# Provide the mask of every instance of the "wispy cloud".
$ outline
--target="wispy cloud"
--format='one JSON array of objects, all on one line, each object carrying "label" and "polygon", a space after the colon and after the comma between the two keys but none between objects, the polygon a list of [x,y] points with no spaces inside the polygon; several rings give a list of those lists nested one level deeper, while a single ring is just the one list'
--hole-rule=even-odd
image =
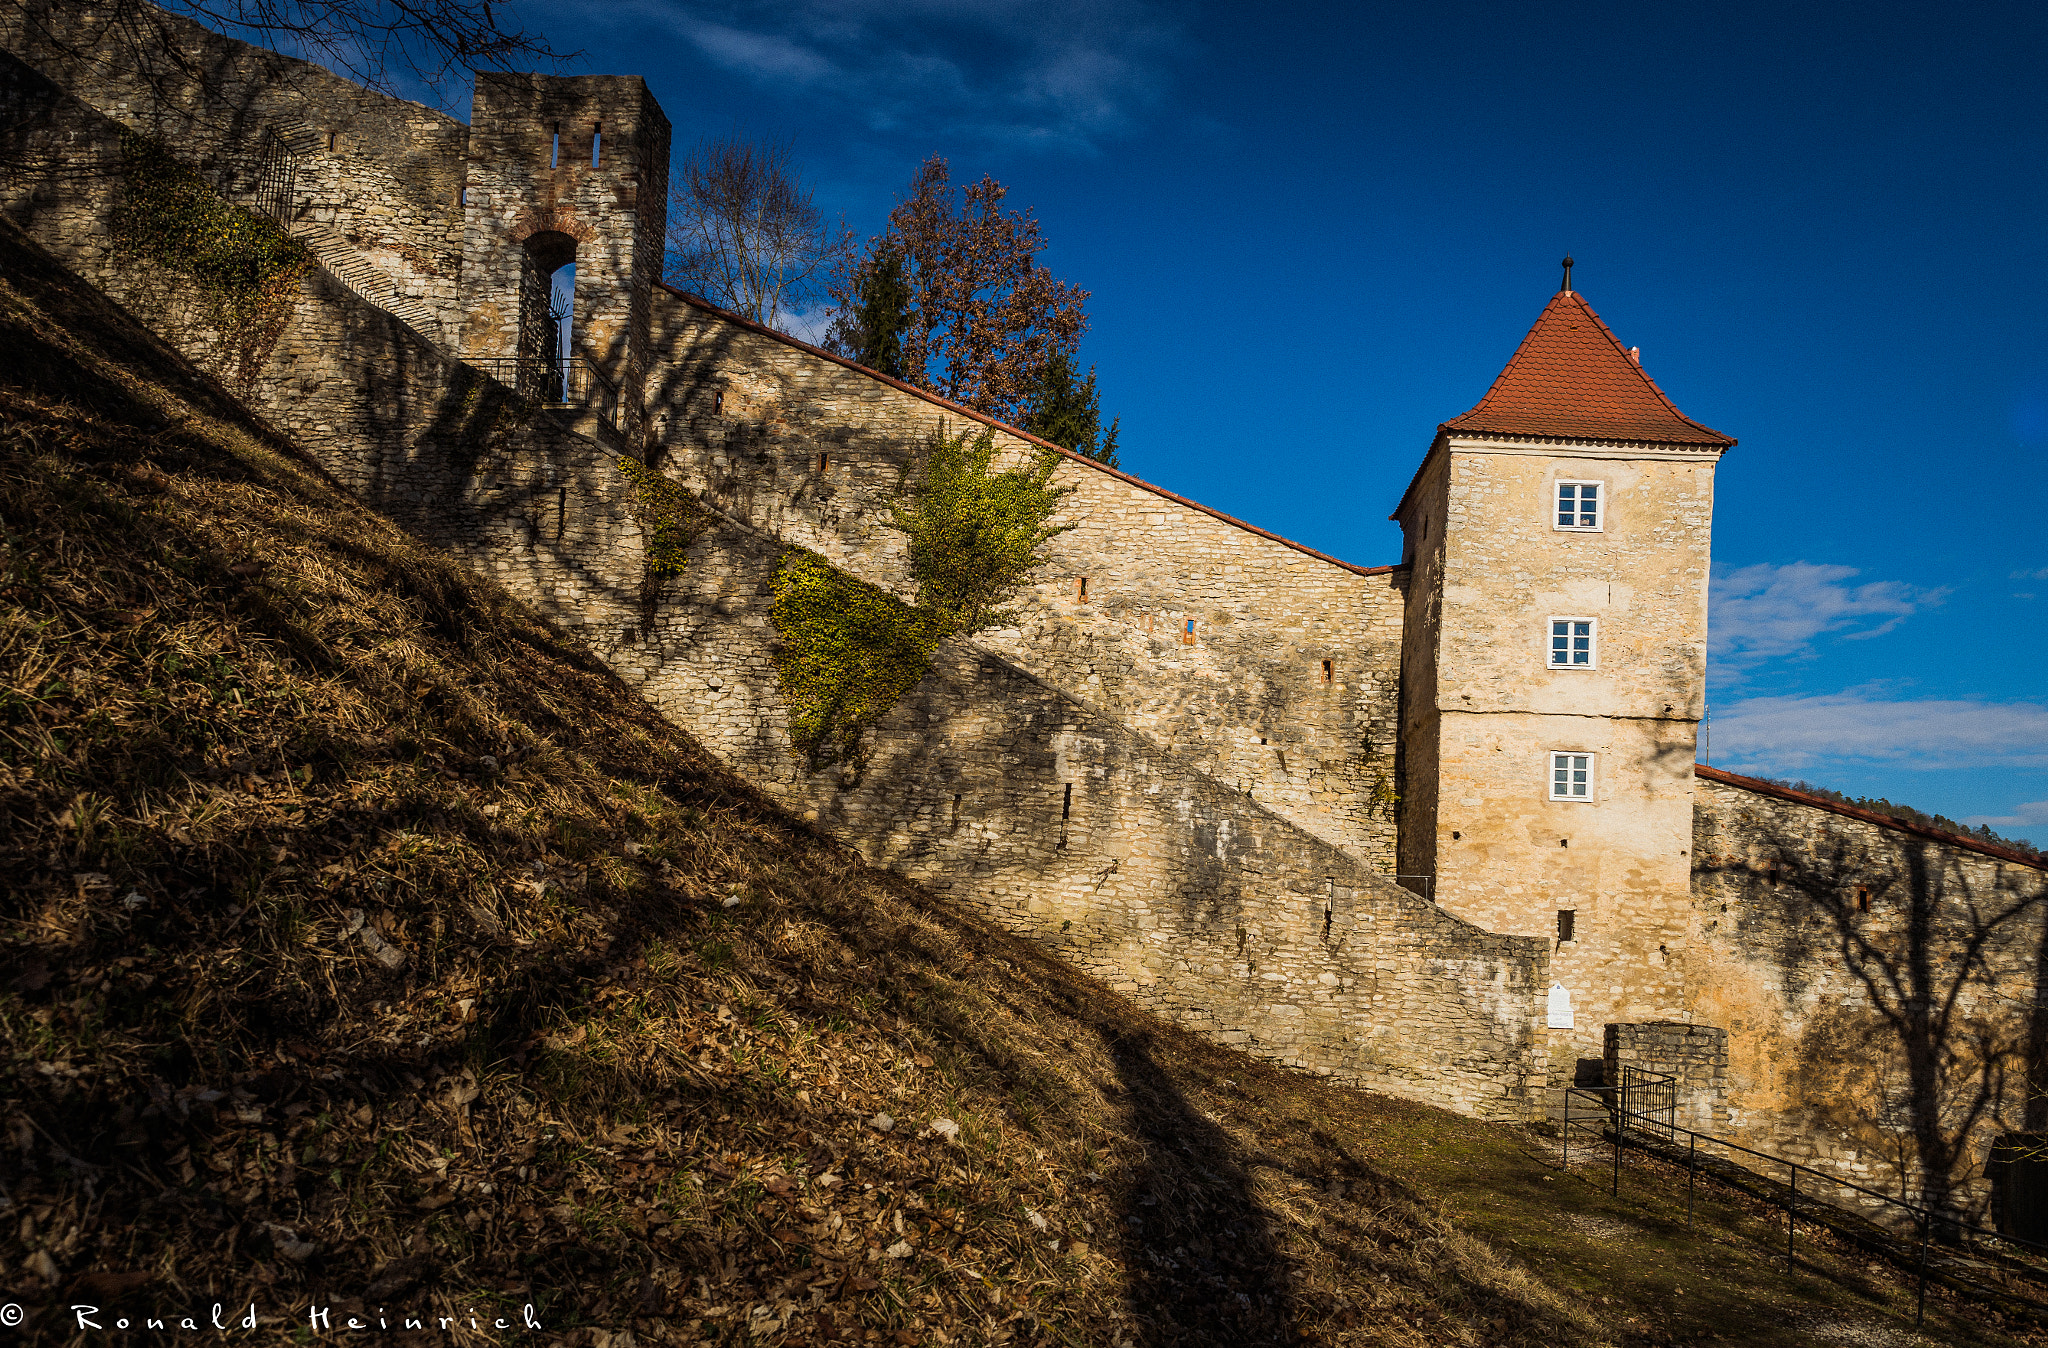
[{"label": "wispy cloud", "polygon": [[1173,59],[1185,44],[1182,28],[1163,6],[1139,0],[749,0],[686,6],[673,0],[630,0],[625,5],[579,5],[579,16],[590,23],[625,17],[661,24],[685,39],[710,61],[766,86],[836,101],[851,115],[877,131],[902,127],[1067,148],[1090,148],[1129,129],[1165,92]]},{"label": "wispy cloud", "polygon": [[1950,593],[1946,588],[1924,588],[1897,581],[1873,581],[1853,586],[1850,581],[1861,573],[1855,568],[1801,561],[1783,565],[1762,563],[1723,572],[1715,577],[1711,594],[1709,651],[1719,679],[1738,679],[1763,661],[1811,658],[1821,637],[1849,640],[1869,639],[1890,632],[1919,609],[1939,603]]},{"label": "wispy cloud", "polygon": [[1994,828],[2039,828],[2048,827],[2048,800],[2021,803],[2011,814],[1971,816],[1963,821],[1973,825],[1987,825]]},{"label": "wispy cloud", "polygon": [[1711,751],[1717,765],[1780,773],[1804,771],[1821,764],[1882,762],[1910,769],[2048,766],[2048,705],[2020,702],[2004,703],[1975,700],[1885,700],[1851,691],[1831,695],[1750,698],[1715,710],[1711,728]]}]

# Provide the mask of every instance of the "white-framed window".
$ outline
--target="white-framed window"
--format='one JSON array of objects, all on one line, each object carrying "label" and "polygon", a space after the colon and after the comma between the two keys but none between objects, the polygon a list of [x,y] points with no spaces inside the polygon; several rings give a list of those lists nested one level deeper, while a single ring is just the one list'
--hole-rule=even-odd
[{"label": "white-framed window", "polygon": [[1598,531],[1603,530],[1605,490],[1603,481],[1561,480],[1555,483],[1553,526],[1557,530]]},{"label": "white-framed window", "polygon": [[1595,754],[1572,751],[1555,751],[1550,754],[1549,800],[1588,803],[1593,800],[1594,768]]},{"label": "white-framed window", "polygon": [[1549,620],[1547,662],[1549,667],[1560,669],[1597,669],[1597,618],[1554,617]]}]

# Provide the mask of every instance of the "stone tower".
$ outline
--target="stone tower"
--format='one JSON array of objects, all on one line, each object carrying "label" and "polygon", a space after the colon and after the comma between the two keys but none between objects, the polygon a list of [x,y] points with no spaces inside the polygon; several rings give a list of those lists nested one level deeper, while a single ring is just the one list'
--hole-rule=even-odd
[{"label": "stone tower", "polygon": [[[587,406],[631,438],[641,423],[653,286],[660,280],[671,126],[640,77],[478,74],[475,88],[464,193],[463,355],[536,397]],[[548,308],[550,277],[572,261],[575,265],[571,358],[566,364],[550,359],[555,339]]]},{"label": "stone tower", "polygon": [[1576,1060],[1599,1058],[1606,1022],[1681,1019],[1690,884],[1696,727],[1703,710],[1713,475],[1717,459],[1734,441],[1683,416],[1571,286],[1567,278],[1479,405],[1441,427],[1394,516],[1404,529],[1404,560],[1412,565],[1403,656],[1404,780],[1399,871],[1453,914],[1491,930],[1554,941],[1548,1035],[1552,1082],[1569,1081]]}]

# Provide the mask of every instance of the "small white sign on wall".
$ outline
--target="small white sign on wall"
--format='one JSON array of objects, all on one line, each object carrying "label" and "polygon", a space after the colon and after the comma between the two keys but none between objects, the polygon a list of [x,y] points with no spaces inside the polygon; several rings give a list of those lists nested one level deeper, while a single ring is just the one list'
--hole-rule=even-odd
[{"label": "small white sign on wall", "polygon": [[1574,1028],[1574,1015],[1570,992],[1560,983],[1553,982],[1548,990],[1547,1009],[1547,1025],[1551,1028]]}]

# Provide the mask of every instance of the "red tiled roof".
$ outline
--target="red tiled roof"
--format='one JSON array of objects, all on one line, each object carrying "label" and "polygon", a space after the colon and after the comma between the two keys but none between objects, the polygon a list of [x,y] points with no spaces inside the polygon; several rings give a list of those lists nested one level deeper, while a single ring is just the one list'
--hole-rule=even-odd
[{"label": "red tiled roof", "polygon": [[710,303],[705,298],[659,281],[657,287],[696,307],[734,324],[913,395],[933,405],[1053,451],[1069,459],[1165,499],[1193,509],[1245,531],[1356,574],[1368,576],[1388,574],[1401,569],[1400,564],[1369,567],[1347,562],[1263,529],[1074,452],[966,406],[951,401],[899,379],[894,378]]},{"label": "red tiled roof", "polygon": [[1444,432],[1458,434],[1637,442],[1728,448],[1736,441],[1682,415],[1577,293],[1564,289],[1552,298],[1488,393],[1471,411],[1441,425]]},{"label": "red tiled roof", "polygon": [[1695,763],[1696,777],[1794,803],[1816,808],[1975,852],[2000,860],[2040,870],[2048,870],[2048,860],[1966,837],[1930,828],[1761,780]]}]

